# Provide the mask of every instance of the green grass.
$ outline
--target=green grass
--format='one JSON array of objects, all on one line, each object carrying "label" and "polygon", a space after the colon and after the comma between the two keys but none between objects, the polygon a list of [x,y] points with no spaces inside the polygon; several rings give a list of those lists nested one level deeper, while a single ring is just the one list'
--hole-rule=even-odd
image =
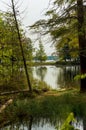
[{"label": "green grass", "polygon": [[55,65],[57,63],[53,62],[27,62],[27,65],[31,66],[35,66],[48,65]]},{"label": "green grass", "polygon": [[38,119],[42,117],[43,118],[47,118],[51,120],[49,121],[53,121],[52,122],[58,119],[60,119],[64,120],[69,114],[69,113],[73,112],[75,116],[82,118],[86,118],[86,94],[82,94],[75,90],[70,90],[61,92],[54,91],[50,91],[46,93],[43,94],[43,93],[39,95],[38,93],[35,98],[33,97],[29,98],[27,97],[21,100],[22,99],[17,99],[17,96],[13,103],[9,106],[7,108],[1,115],[2,118],[6,117],[6,119],[12,121],[12,122],[16,122],[20,120],[26,120],[30,116],[34,117]]}]

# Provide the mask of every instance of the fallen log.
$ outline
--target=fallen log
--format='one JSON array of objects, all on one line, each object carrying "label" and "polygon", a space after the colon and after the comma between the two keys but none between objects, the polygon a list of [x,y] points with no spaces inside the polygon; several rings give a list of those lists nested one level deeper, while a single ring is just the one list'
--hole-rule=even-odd
[{"label": "fallen log", "polygon": [[4,92],[0,93],[0,96],[11,94],[15,94],[23,92],[29,92],[29,90],[20,90],[16,91]]},{"label": "fallen log", "polygon": [[13,102],[13,99],[9,99],[4,105],[2,105],[0,109],[0,113],[2,113],[3,110],[9,105]]}]

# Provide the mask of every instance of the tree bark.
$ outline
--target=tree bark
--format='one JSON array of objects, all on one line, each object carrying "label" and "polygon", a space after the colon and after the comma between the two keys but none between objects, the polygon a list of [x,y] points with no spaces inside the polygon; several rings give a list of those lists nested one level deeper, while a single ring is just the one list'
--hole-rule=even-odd
[{"label": "tree bark", "polygon": [[29,76],[27,68],[26,61],[24,54],[22,43],[20,33],[18,24],[16,16],[15,8],[13,0],[11,0],[12,4],[13,13],[14,15],[15,23],[18,35],[19,43],[20,43],[20,47],[23,59],[24,66],[27,79],[29,90],[31,93],[32,91],[32,89]]},{"label": "tree bark", "polygon": [[[84,24],[84,10],[83,6],[84,8],[83,1],[84,0],[77,0],[77,9],[78,23],[78,32],[79,46],[80,54],[79,52],[80,56],[80,60],[81,74],[82,76],[82,74],[86,74],[86,50],[85,52],[86,48],[86,44],[85,33],[84,27],[85,29]],[[82,78],[84,79],[81,79],[80,84],[81,82],[80,86],[81,84],[80,88],[80,91],[85,92],[86,90],[86,78]]]}]

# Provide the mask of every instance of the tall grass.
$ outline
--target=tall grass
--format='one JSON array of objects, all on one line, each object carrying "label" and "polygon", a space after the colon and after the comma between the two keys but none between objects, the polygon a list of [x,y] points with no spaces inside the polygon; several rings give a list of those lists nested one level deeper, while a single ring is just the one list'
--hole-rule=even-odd
[{"label": "tall grass", "polygon": [[42,96],[44,95],[35,98],[29,99],[28,98],[21,100],[18,99],[17,102],[15,99],[14,103],[9,106],[8,106],[3,115],[3,117],[7,116],[7,120],[14,121],[23,120],[29,119],[27,118],[31,116],[37,119],[42,118],[46,118],[50,120],[50,121],[54,123],[58,121],[56,120],[60,120],[60,121],[65,119],[69,114],[69,113],[73,112],[76,117],[83,118],[85,119],[86,117],[86,96],[78,93],[73,94],[75,93],[73,92],[74,93],[68,92],[70,93],[66,93],[59,95],[58,94],[57,92],[57,94],[58,96],[54,95],[47,95],[49,94]]}]

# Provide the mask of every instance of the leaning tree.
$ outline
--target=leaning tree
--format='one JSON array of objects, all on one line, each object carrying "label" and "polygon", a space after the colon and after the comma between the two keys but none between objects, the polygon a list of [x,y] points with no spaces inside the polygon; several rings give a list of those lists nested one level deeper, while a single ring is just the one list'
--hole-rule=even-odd
[{"label": "leaning tree", "polygon": [[22,56],[25,70],[27,81],[30,93],[31,91],[32,93],[32,89],[30,79],[28,72],[27,65],[26,64],[26,60],[23,47],[22,43],[22,39],[20,33],[19,27],[17,19],[17,15],[15,14],[17,14],[15,8],[16,8],[14,2],[14,0],[11,0],[12,6],[13,16],[15,20],[15,25],[17,32],[19,43]]}]

